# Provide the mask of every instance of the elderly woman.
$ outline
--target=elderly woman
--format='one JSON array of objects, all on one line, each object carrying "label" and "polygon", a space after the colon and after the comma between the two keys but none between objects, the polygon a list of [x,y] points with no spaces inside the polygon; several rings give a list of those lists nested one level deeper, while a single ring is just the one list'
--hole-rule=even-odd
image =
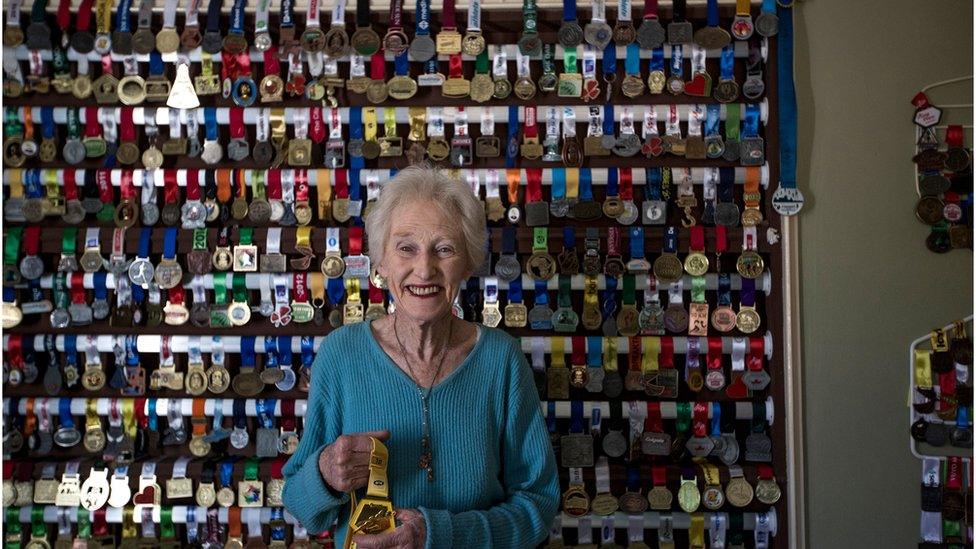
[{"label": "elderly woman", "polygon": [[492,547],[532,547],[544,540],[559,503],[559,487],[554,459],[531,372],[517,341],[502,331],[464,321],[453,314],[453,304],[463,283],[483,260],[486,237],[483,208],[469,188],[433,169],[409,168],[401,171],[386,186],[366,222],[371,262],[387,284],[396,305],[393,315],[340,328],[323,340],[314,363],[303,437],[285,468],[284,504],[312,533],[327,530],[338,517],[337,544],[342,544],[349,518],[348,493],[367,487],[372,436],[384,441],[389,451],[389,489],[398,524],[394,532],[353,536],[358,547]]}]

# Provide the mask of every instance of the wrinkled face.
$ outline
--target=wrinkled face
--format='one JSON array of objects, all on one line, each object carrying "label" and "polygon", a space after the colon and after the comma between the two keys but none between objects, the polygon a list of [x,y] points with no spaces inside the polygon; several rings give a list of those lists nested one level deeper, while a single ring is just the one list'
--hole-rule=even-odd
[{"label": "wrinkled face", "polygon": [[397,313],[422,323],[435,320],[450,312],[455,298],[459,293],[461,285],[471,274],[466,258],[465,246],[460,227],[442,212],[437,205],[429,201],[415,201],[403,204],[394,211],[385,247],[382,263],[378,268],[379,273],[387,279],[387,285],[395,300]]}]

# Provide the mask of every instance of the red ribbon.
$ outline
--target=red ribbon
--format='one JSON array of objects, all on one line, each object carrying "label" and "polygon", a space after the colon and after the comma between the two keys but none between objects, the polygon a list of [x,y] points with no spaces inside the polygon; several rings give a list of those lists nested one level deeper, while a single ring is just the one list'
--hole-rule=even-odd
[{"label": "red ribbon", "polygon": [[370,64],[371,78],[374,80],[385,80],[385,61],[384,52],[381,47],[377,52],[373,54],[370,60]]},{"label": "red ribbon", "polygon": [[176,174],[176,170],[168,169],[164,171],[164,202],[167,204],[176,203],[179,198],[179,191]]},{"label": "red ribbon", "polygon": [[661,351],[659,357],[659,365],[663,368],[674,368],[674,343],[673,338],[669,336],[661,337]]},{"label": "red ribbon", "polygon": [[644,431],[658,433],[663,432],[663,422],[660,402],[655,401],[653,402],[647,402],[646,407],[647,413],[644,424]]},{"label": "red ribbon", "polygon": [[229,116],[230,124],[230,137],[233,139],[238,139],[245,138],[244,109],[240,107],[231,107]]},{"label": "red ribbon", "polygon": [[537,202],[542,200],[542,168],[527,168],[526,171],[527,182],[526,199],[527,202]]},{"label": "red ribbon", "polygon": [[195,169],[186,170],[186,178],[187,200],[199,200],[201,197],[201,189],[199,183],[199,171]]},{"label": "red ribbon", "polygon": [[78,199],[79,194],[76,179],[76,171],[72,169],[63,171],[64,195],[66,200],[73,200]]}]

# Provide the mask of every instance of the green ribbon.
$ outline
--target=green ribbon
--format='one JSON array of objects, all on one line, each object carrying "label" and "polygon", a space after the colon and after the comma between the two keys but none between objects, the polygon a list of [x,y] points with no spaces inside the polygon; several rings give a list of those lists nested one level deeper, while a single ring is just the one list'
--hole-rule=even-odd
[{"label": "green ribbon", "polygon": [[689,429],[691,424],[692,414],[691,404],[688,402],[676,402],[676,413],[675,428],[678,433],[683,433]]},{"label": "green ribbon", "polygon": [[475,66],[477,74],[488,74],[489,70],[489,60],[487,50],[487,48],[476,57],[476,62]]},{"label": "green ribbon", "polygon": [[7,229],[6,240],[4,247],[4,264],[17,266],[23,228],[21,227],[11,227]]},{"label": "green ribbon", "polygon": [[523,18],[523,33],[537,33],[537,10],[535,0],[523,0],[523,6],[522,10]]},{"label": "green ribbon", "polygon": [[58,308],[66,308],[70,302],[66,284],[67,273],[61,272],[55,275],[54,284],[54,292],[55,306]]},{"label": "green ribbon", "polygon": [[548,252],[548,227],[537,227],[533,229],[533,242],[532,251],[539,251]]},{"label": "green ribbon", "polygon": [[67,129],[67,135],[68,139],[79,139],[81,135],[81,131],[79,111],[78,107],[69,107],[67,111],[66,121]]},{"label": "green ribbon", "polygon": [[562,308],[563,307],[572,308],[571,289],[571,275],[559,274],[558,277],[558,283],[559,287],[557,301],[558,307]]},{"label": "green ribbon", "polygon": [[45,23],[47,0],[34,0],[31,12],[31,21],[37,23]]},{"label": "green ribbon", "polygon": [[692,301],[698,303],[705,303],[705,294],[706,284],[704,276],[696,276],[692,278],[692,287],[691,291]]},{"label": "green ribbon", "polygon": [[234,301],[236,302],[247,303],[246,275],[244,273],[234,273],[232,276],[232,280]]},{"label": "green ribbon", "polygon": [[72,256],[76,254],[77,246],[76,247],[77,237],[77,227],[64,227],[62,234],[62,254]]},{"label": "green ribbon", "polygon": [[738,140],[740,136],[740,108],[738,104],[731,104],[726,106],[725,131],[726,140]]},{"label": "green ribbon", "polygon": [[78,508],[76,513],[77,517],[78,532],[77,537],[81,539],[89,539],[91,536],[91,530],[90,511],[82,508]]},{"label": "green ribbon", "polygon": [[766,419],[766,407],[765,402],[757,401],[752,403],[753,409],[753,416],[751,421],[752,433],[763,433],[769,425]]},{"label": "green ribbon", "polygon": [[239,242],[241,246],[251,245],[253,240],[253,228],[247,227],[241,227],[239,230]]},{"label": "green ribbon", "polygon": [[266,195],[265,180],[264,170],[253,170],[251,174],[252,200],[265,199]]},{"label": "green ribbon", "polygon": [[5,137],[23,135],[24,129],[22,124],[16,107],[7,107],[4,118],[4,133]]},{"label": "green ribbon", "polygon": [[174,539],[176,536],[176,531],[172,519],[172,506],[163,506],[160,510],[160,539]]},{"label": "green ribbon", "polygon": [[247,460],[244,467],[244,480],[258,480],[258,471],[259,467],[257,458],[252,457]]},{"label": "green ribbon", "polygon": [[575,47],[569,48],[563,47],[564,57],[564,69],[566,73],[572,74],[577,72],[577,48]]},{"label": "green ribbon", "polygon": [[625,274],[623,278],[623,305],[631,305],[636,304],[636,280],[634,275],[630,274]]},{"label": "green ribbon", "polygon": [[32,537],[42,538],[46,539],[47,535],[47,526],[44,520],[44,506],[34,506],[31,511],[32,533]]},{"label": "green ribbon", "polygon": [[219,274],[216,274],[212,277],[213,281],[213,286],[215,297],[215,304],[222,305],[226,304],[227,298],[226,278],[223,272]]},{"label": "green ribbon", "polygon": [[207,250],[208,246],[208,234],[206,228],[198,228],[194,229],[193,238],[193,243],[192,250]]},{"label": "green ribbon", "polygon": [[52,65],[54,69],[55,76],[70,76],[70,68],[67,56],[65,50],[58,46],[54,46],[53,53]]},{"label": "green ribbon", "polygon": [[554,73],[555,57],[555,52],[553,44],[545,43],[543,46],[543,53],[542,64],[544,73]]}]

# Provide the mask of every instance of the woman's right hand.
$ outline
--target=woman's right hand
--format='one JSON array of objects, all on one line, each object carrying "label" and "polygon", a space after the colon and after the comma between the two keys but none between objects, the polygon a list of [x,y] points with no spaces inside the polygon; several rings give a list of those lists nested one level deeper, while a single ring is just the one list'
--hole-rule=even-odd
[{"label": "woman's right hand", "polygon": [[390,436],[389,430],[377,431],[342,435],[320,452],[318,463],[320,472],[327,484],[335,491],[341,493],[354,491],[367,485],[369,475],[369,462],[372,449],[371,436],[385,442]]}]

